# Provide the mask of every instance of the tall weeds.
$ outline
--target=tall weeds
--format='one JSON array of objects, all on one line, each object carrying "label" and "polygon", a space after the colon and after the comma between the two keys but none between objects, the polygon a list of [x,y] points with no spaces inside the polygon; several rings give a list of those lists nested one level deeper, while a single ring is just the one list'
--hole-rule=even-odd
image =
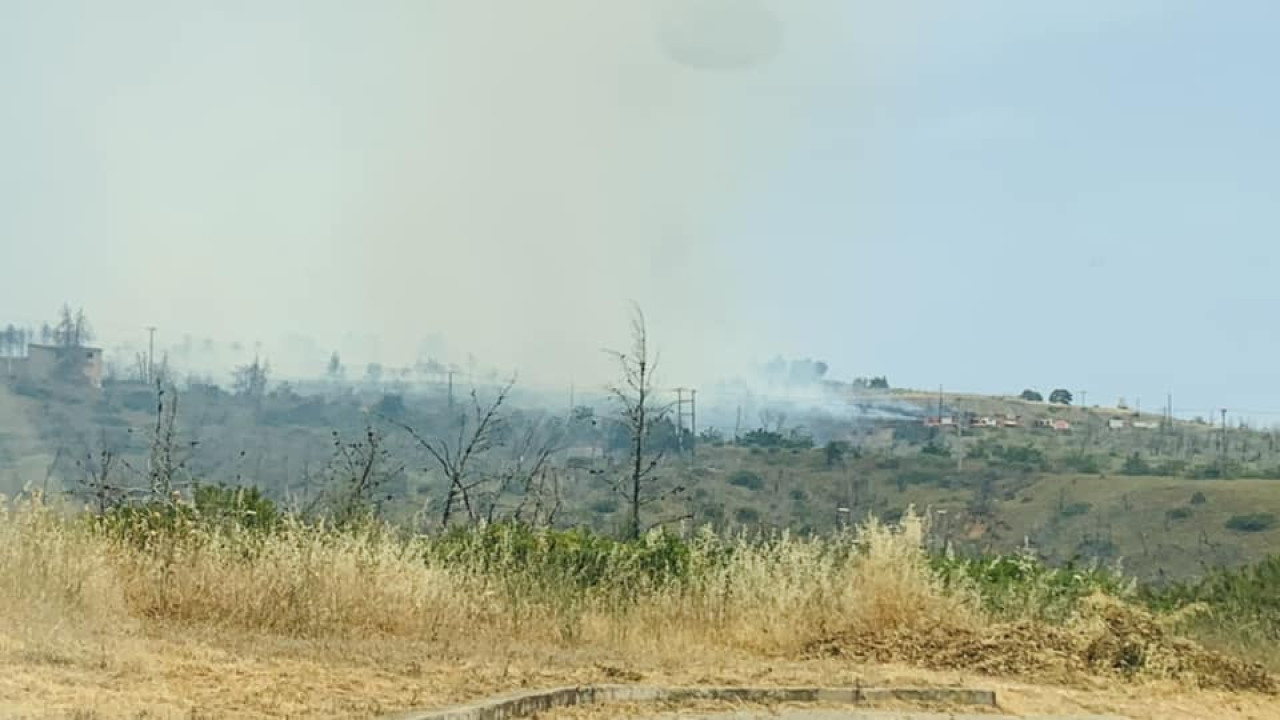
[{"label": "tall weeds", "polygon": [[304,637],[405,636],[462,642],[489,637],[566,645],[669,644],[720,645],[766,652],[793,652],[818,636],[845,629],[895,628],[981,621],[976,599],[941,586],[922,549],[922,521],[911,513],[893,527],[873,522],[833,538],[719,536],[701,531],[688,540],[655,532],[637,542],[622,543],[584,533],[496,526],[456,532],[440,537],[407,537],[375,525],[339,530],[285,520],[269,533],[177,515],[161,519],[138,512],[109,524],[65,517],[35,503],[0,516],[0,605],[17,615],[40,614],[107,629],[123,620],[223,627]]}]

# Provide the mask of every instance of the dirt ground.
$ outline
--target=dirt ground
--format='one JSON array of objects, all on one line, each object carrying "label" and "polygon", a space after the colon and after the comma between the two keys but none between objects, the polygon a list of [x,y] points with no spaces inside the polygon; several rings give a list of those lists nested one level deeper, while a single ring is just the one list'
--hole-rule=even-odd
[{"label": "dirt ground", "polygon": [[[1118,714],[1137,719],[1176,718],[1222,720],[1280,718],[1280,697],[1261,693],[1196,690],[1174,682],[1136,683],[1088,677],[1049,685],[952,671],[930,671],[889,664],[865,664],[839,657],[768,661],[755,656],[729,656],[721,649],[712,656],[655,651],[642,658],[624,658],[601,652],[569,652],[513,647],[462,648],[373,638],[339,643],[298,641],[191,631],[146,635],[112,634],[109,638],[71,637],[55,628],[36,638],[0,630],[0,717],[49,718],[326,718],[371,717],[408,708],[439,707],[516,689],[599,683],[636,683],[674,685],[966,685],[996,689],[1005,713],[1071,713]],[[605,708],[598,717],[615,717],[623,708]]]}]

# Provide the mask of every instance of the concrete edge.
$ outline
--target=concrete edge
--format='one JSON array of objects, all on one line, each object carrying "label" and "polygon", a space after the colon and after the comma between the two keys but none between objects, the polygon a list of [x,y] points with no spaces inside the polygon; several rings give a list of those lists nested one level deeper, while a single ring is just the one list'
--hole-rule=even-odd
[{"label": "concrete edge", "polygon": [[526,717],[555,708],[610,702],[673,702],[703,700],[718,700],[763,703],[793,703],[816,702],[839,704],[854,704],[890,701],[963,704],[996,707],[996,694],[993,690],[936,687],[865,688],[781,687],[677,687],[673,688],[621,685],[569,687],[504,694],[467,704],[436,710],[412,710],[383,716],[384,720],[499,720]]}]

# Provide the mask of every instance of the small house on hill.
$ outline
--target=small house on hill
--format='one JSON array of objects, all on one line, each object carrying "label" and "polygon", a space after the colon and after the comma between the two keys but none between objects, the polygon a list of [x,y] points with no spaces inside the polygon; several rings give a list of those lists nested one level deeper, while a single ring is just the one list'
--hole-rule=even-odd
[{"label": "small house on hill", "polygon": [[54,382],[82,383],[101,389],[104,372],[103,349],[83,346],[63,346],[30,344],[25,357],[7,358],[4,367],[10,377],[36,382]]}]

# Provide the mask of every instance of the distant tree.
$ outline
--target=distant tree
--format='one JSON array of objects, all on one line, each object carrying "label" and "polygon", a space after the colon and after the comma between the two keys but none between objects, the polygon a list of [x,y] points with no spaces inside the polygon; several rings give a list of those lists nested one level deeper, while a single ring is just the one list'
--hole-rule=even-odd
[{"label": "distant tree", "polygon": [[376,516],[380,505],[392,498],[384,489],[389,483],[402,477],[404,466],[395,462],[385,447],[383,439],[372,427],[367,427],[362,439],[345,443],[337,431],[333,432],[334,455],[327,469],[328,490],[316,499],[316,504],[323,504],[335,524],[339,526],[358,524]]},{"label": "distant tree", "polygon": [[374,412],[385,417],[393,419],[401,419],[405,414],[407,410],[402,394],[385,394],[373,407]]},{"label": "distant tree", "polygon": [[501,409],[515,383],[514,378],[500,389],[492,402],[483,405],[475,390],[471,390],[472,412],[460,412],[455,419],[455,437],[429,438],[410,426],[391,417],[383,417],[405,431],[434,461],[448,482],[448,490],[442,512],[441,524],[447,527],[461,508],[472,523],[483,519],[482,509],[475,496],[481,485],[492,479],[475,469],[476,463],[497,444],[502,433],[502,420]]},{"label": "distant tree", "polygon": [[233,391],[238,396],[251,399],[259,408],[267,386],[269,377],[269,363],[256,356],[252,363],[237,367],[233,372]]},{"label": "distant tree", "polygon": [[69,304],[64,304],[61,310],[58,323],[51,331],[52,340],[55,345],[64,348],[82,347],[92,340],[92,331],[86,315],[82,309],[73,312]]},{"label": "distant tree", "polygon": [[366,382],[373,385],[377,385],[381,383],[384,372],[383,366],[379,363],[369,363],[366,367],[365,378]]},{"label": "distant tree", "polygon": [[781,356],[777,356],[763,367],[763,372],[767,380],[772,384],[780,384],[785,381],[787,370],[787,363]]},{"label": "distant tree", "polygon": [[334,350],[329,360],[326,372],[328,379],[333,382],[337,382],[341,381],[345,373],[339,354]]},{"label": "distant tree", "polygon": [[619,418],[627,430],[629,443],[628,474],[626,480],[615,488],[624,498],[629,510],[625,535],[630,538],[638,538],[644,531],[641,520],[642,509],[681,492],[684,488],[678,485],[666,490],[659,489],[655,473],[663,457],[663,451],[652,448],[651,437],[655,428],[670,414],[671,406],[655,401],[654,375],[658,361],[650,352],[644,315],[638,305],[633,311],[631,326],[632,346],[628,351],[610,351],[619,364],[621,375],[620,380],[609,389],[619,406]]},{"label": "distant tree", "polygon": [[19,331],[13,324],[9,324],[3,331],[0,331],[0,357],[13,357],[18,356],[21,349]]},{"label": "distant tree", "polygon": [[791,361],[788,372],[788,383],[795,385],[806,385],[815,383],[822,379],[828,370],[828,365],[824,362],[806,358]]},{"label": "distant tree", "polygon": [[1074,399],[1070,391],[1059,388],[1052,391],[1049,397],[1049,403],[1053,404],[1070,405]]},{"label": "distant tree", "polygon": [[1140,476],[1155,474],[1155,470],[1138,452],[1134,452],[1127,457],[1122,467],[1121,472],[1126,475]]},{"label": "distant tree", "polygon": [[886,390],[890,388],[889,383],[886,376],[878,376],[870,379],[868,386],[871,389],[879,389]]},{"label": "distant tree", "polygon": [[823,448],[824,452],[825,465],[829,469],[842,464],[846,453],[850,448],[849,442],[832,440],[827,443]]},{"label": "distant tree", "polygon": [[1025,389],[1019,396],[1022,400],[1030,402],[1043,402],[1044,399],[1041,393],[1031,389]]}]

